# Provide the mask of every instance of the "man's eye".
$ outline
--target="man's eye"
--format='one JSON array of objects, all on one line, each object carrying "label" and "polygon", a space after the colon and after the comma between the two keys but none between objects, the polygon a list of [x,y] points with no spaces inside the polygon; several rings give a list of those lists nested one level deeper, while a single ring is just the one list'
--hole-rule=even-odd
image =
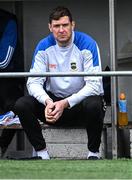
[{"label": "man's eye", "polygon": [[67,27],[68,25],[69,24],[64,24],[63,27]]},{"label": "man's eye", "polygon": [[54,25],[55,28],[59,28],[61,26],[59,25]]}]

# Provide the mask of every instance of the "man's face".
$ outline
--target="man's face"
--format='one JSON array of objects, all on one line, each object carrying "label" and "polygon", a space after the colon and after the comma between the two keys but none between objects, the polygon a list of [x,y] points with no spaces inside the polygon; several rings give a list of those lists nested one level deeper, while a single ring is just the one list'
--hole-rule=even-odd
[{"label": "man's face", "polygon": [[53,34],[55,38],[60,46],[66,46],[71,42],[72,30],[73,30],[75,25],[74,22],[71,23],[68,16],[63,16],[65,17],[62,17],[58,20],[52,20],[51,24],[49,24],[49,28],[50,30]]}]

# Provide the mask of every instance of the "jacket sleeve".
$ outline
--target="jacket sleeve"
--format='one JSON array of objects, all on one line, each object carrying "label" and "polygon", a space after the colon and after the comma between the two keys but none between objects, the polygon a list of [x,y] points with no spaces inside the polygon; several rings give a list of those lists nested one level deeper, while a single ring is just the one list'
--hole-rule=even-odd
[{"label": "jacket sleeve", "polygon": [[7,67],[11,60],[14,52],[15,46],[16,48],[17,36],[17,26],[15,21],[14,20],[10,20],[7,24],[7,25],[4,32],[3,33],[2,38],[0,40],[0,69],[5,69]]},{"label": "jacket sleeve", "polygon": [[[27,81],[27,88],[30,95],[34,97],[41,103],[45,105],[45,101],[46,99],[50,99],[50,98],[44,89],[44,82],[46,81],[46,77],[29,77]],[[39,73],[37,72],[41,73],[46,72],[46,66],[44,62],[45,62],[45,55],[44,51],[38,51],[34,57],[32,66],[30,70],[31,73]]]}]

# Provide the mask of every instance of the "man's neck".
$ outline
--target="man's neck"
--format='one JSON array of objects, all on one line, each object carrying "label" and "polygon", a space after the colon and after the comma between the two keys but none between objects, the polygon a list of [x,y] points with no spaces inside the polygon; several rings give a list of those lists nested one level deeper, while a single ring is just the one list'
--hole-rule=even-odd
[{"label": "man's neck", "polygon": [[61,47],[67,47],[71,44],[72,40],[72,37],[69,41],[61,43],[62,42],[58,42],[58,45]]}]

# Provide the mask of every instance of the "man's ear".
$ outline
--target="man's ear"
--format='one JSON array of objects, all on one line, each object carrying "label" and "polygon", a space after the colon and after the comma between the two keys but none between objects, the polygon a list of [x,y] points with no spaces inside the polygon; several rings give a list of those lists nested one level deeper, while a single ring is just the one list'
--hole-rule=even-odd
[{"label": "man's ear", "polygon": [[72,30],[74,30],[75,26],[75,21],[72,21]]},{"label": "man's ear", "polygon": [[52,31],[51,24],[49,22],[48,26],[51,33]]}]

